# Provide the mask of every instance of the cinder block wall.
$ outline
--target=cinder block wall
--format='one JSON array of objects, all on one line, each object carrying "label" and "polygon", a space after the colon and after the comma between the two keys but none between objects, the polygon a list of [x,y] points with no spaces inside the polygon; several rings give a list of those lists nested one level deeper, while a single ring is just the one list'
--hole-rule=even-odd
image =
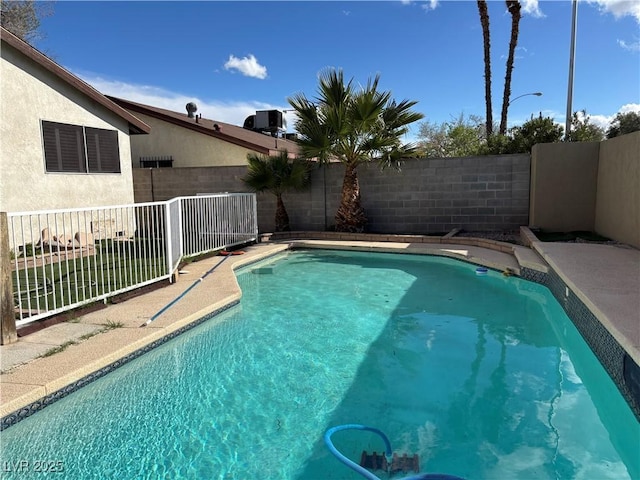
[{"label": "cinder block wall", "polygon": [[[530,155],[513,155],[436,159],[407,159],[400,172],[390,169],[381,172],[377,165],[363,165],[358,169],[363,205],[369,220],[367,231],[385,233],[425,234],[447,232],[454,228],[477,231],[517,229],[521,225],[528,225],[530,165]],[[136,202],[167,200],[174,197],[199,193],[244,192],[249,191],[241,180],[245,172],[245,167],[199,167],[166,169],[134,169],[134,189]],[[334,216],[340,201],[344,168],[340,163],[313,169],[311,188],[307,191],[284,194],[284,201],[290,217],[291,228],[295,230],[322,231],[334,228]],[[265,193],[258,195],[258,223],[260,232],[274,231],[275,196]]]},{"label": "cinder block wall", "polygon": [[[375,164],[359,169],[363,203],[369,219],[369,230],[373,232],[396,233],[445,233],[454,228],[477,231],[517,229],[521,225],[528,225],[528,212],[530,169],[530,155],[504,155],[498,156],[428,159],[413,159],[405,162],[401,172],[387,170],[381,173]],[[339,182],[333,182],[329,197],[337,202],[331,204],[331,212],[335,212],[340,195],[341,177]]]}]

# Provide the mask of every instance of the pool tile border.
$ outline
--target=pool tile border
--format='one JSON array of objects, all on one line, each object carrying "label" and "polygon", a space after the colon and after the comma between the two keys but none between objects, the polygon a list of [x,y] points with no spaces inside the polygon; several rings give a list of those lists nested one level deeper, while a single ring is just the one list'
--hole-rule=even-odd
[{"label": "pool tile border", "polygon": [[578,330],[582,337],[604,368],[617,387],[636,417],[640,422],[640,368],[602,323],[589,308],[561,278],[553,268],[549,267],[548,273],[521,267],[521,278],[538,283],[548,288],[556,300]]},{"label": "pool tile border", "polygon": [[613,381],[638,420],[640,421],[640,368],[631,357],[589,308],[562,279],[553,268],[549,268],[547,280],[543,285],[547,287],[566,313],[592,351]]},{"label": "pool tile border", "polygon": [[521,278],[535,282],[547,287],[577,329],[584,340],[611,378],[636,417],[640,422],[640,368],[625,350],[590,309],[562,279],[554,269],[549,267],[548,273],[521,267]]},{"label": "pool tile border", "polygon": [[239,304],[239,300],[235,300],[194,321],[177,329],[120,359],[119,359],[100,369],[87,375],[76,381],[40,399],[29,404],[22,408],[3,417],[0,422],[0,431],[4,430],[74,392],[148,352],[184,333],[198,326],[225,311]]},{"label": "pool tile border", "polygon": [[547,286],[548,276],[547,272],[540,271],[525,267],[521,267],[520,272],[520,277],[526,280],[531,281],[535,283],[538,283],[544,286]]}]

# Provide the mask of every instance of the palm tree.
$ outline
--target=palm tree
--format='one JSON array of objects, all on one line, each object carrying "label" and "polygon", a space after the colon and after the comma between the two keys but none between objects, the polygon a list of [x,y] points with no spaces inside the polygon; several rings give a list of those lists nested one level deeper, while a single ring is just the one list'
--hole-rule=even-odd
[{"label": "palm tree", "polygon": [[486,0],[477,0],[477,2],[480,18],[483,34],[484,53],[485,79],[485,91],[486,113],[486,138],[491,138],[493,131],[492,103],[491,94],[491,70],[490,47],[490,39],[489,20],[487,4]]},{"label": "palm tree", "polygon": [[519,31],[519,24],[521,17],[521,5],[519,1],[515,0],[506,0],[507,8],[512,17],[511,30],[511,36],[509,46],[509,51],[506,66],[505,80],[503,98],[500,127],[498,132],[502,135],[506,134],[507,124],[507,114],[511,92],[510,88],[513,66]]},{"label": "palm tree", "polygon": [[256,193],[269,192],[276,196],[275,231],[289,231],[290,227],[288,214],[283,201],[282,196],[285,192],[293,190],[302,190],[310,185],[310,163],[301,159],[288,159],[288,152],[285,150],[274,156],[263,156],[253,153],[247,154],[248,166],[247,175],[241,180]]},{"label": "palm tree", "polygon": [[423,118],[422,114],[410,110],[418,102],[405,100],[398,103],[391,98],[391,92],[378,90],[379,75],[368,81],[366,87],[356,88],[351,80],[345,85],[342,70],[328,69],[321,73],[319,78],[318,97],[312,102],[303,94],[297,94],[287,99],[297,114],[295,127],[299,135],[298,142],[302,155],[309,159],[315,158],[321,162],[340,161],[345,167],[340,204],[335,216],[336,230],[346,232],[363,232],[367,219],[362,205],[357,169],[363,163],[377,161],[382,168],[392,166],[399,168],[402,159],[412,155],[416,152],[413,144],[402,144],[401,137],[408,132],[408,125]]}]

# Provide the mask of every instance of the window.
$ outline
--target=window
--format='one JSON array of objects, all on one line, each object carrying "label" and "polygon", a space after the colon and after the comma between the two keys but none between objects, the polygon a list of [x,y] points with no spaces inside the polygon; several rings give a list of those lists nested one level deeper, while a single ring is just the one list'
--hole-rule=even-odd
[{"label": "window", "polygon": [[46,172],[92,173],[120,173],[120,166],[118,136],[117,131],[72,125],[54,122],[42,121]]},{"label": "window", "polygon": [[173,160],[172,156],[156,156],[152,157],[140,157],[140,168],[171,168],[172,166]]},{"label": "window", "polygon": [[120,173],[119,147],[118,142],[118,135],[117,131],[85,127],[85,133],[88,161],[88,168],[90,173]]},{"label": "window", "polygon": [[43,122],[43,133],[45,157],[46,169],[47,172],[86,172],[86,160],[83,137],[83,127],[71,125],[49,122]]}]

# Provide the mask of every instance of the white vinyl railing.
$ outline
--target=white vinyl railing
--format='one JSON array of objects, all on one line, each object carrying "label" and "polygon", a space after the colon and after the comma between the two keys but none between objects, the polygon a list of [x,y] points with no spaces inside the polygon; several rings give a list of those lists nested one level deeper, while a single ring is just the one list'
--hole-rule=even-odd
[{"label": "white vinyl railing", "polygon": [[255,241],[257,237],[257,208],[255,194],[230,194],[226,193],[175,198],[169,201],[105,207],[7,213],[16,322],[18,326],[90,303],[94,302],[165,279],[171,279],[182,259]]}]

